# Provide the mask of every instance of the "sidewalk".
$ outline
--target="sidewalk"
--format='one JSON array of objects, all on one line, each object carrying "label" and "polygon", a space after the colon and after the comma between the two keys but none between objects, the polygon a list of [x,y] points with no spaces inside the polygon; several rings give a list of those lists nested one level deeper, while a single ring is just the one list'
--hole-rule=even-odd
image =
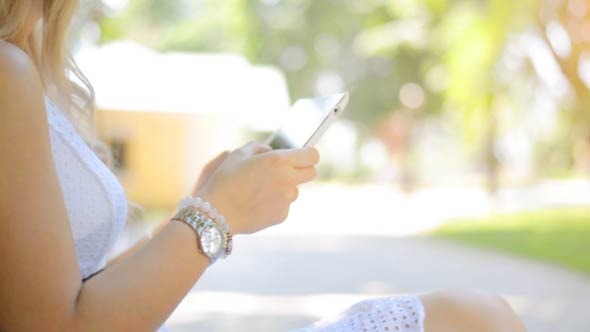
[{"label": "sidewalk", "polygon": [[[481,188],[437,188],[420,190],[411,195],[405,195],[386,185],[349,186],[336,184],[304,186],[286,222],[253,236],[239,236],[235,238],[235,250],[229,260],[220,262],[210,268],[170,318],[167,325],[172,332],[197,331],[219,332],[250,331],[262,332],[285,331],[306,325],[324,316],[337,313],[359,300],[394,294],[422,292],[444,288],[468,288],[490,291],[504,295],[523,319],[531,332],[590,332],[590,277],[526,259],[419,236],[454,218],[484,216],[492,211],[506,212],[573,205],[590,205],[590,182],[585,180],[547,182],[527,188],[502,189],[494,200]],[[122,247],[130,244],[133,231],[128,230],[120,243]]]},{"label": "sidewalk", "polygon": [[419,292],[444,288],[466,288],[486,290],[504,295],[523,319],[531,332],[590,332],[590,277],[528,260],[461,246],[440,240],[421,238],[395,238],[367,236],[316,236],[308,237],[275,235],[269,236],[236,237],[236,253],[227,261],[220,262],[211,268],[171,317],[167,325],[172,332],[191,331],[231,332],[236,331],[285,331],[308,324],[325,315],[337,313],[356,301],[369,297]]}]

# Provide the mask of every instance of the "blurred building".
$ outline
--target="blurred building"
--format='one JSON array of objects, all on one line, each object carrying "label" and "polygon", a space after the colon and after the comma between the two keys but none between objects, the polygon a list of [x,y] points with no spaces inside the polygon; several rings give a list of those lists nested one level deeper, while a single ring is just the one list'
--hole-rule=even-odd
[{"label": "blurred building", "polygon": [[201,168],[206,162],[225,149],[232,149],[256,137],[255,133],[269,132],[277,128],[284,111],[288,109],[290,103],[286,83],[282,73],[272,68],[254,66],[240,56],[231,54],[195,54],[177,53],[159,54],[131,42],[119,42],[96,48],[83,49],[76,56],[78,63],[95,88],[97,99],[97,125],[100,136],[114,150],[116,170],[130,200],[148,207],[161,207],[168,208],[176,205],[178,200],[189,193],[197,178]]}]

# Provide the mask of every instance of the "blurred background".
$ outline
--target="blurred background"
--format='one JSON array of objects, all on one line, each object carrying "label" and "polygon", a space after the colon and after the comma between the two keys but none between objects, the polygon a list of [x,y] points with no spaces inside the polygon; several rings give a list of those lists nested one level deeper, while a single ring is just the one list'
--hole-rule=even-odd
[{"label": "blurred background", "polygon": [[299,98],[348,91],[352,98],[344,117],[330,129],[318,147],[322,155],[318,180],[303,187],[286,223],[249,237],[236,237],[233,257],[210,268],[166,324],[171,331],[288,331],[335,313],[364,298],[451,288],[479,289],[504,294],[531,331],[590,332],[590,57],[590,0],[121,0],[83,0],[72,40],[75,57],[95,88],[97,97],[97,123],[100,135],[114,152],[116,170],[130,200],[144,208],[128,224],[115,252],[124,250],[172,212],[179,199],[189,193],[204,163],[225,149],[233,149],[251,140],[262,140],[279,126],[291,103]]}]

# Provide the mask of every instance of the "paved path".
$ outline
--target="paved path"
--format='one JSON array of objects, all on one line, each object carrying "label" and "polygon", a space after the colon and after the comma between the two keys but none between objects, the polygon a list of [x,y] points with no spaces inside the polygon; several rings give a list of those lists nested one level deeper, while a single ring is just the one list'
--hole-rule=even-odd
[{"label": "paved path", "polygon": [[500,293],[508,298],[531,332],[590,332],[590,277],[576,274],[563,269],[493,252],[470,248],[440,240],[421,238],[400,238],[380,236],[314,236],[261,235],[249,237],[236,237],[236,253],[228,260],[213,266],[178,308],[168,322],[171,332],[192,331],[224,332],[243,331],[286,331],[312,322],[322,316],[339,312],[354,302],[367,297],[450,288],[465,288],[480,289]]},{"label": "paved path", "polygon": [[[412,292],[421,292],[444,288],[468,288],[492,291],[506,296],[532,332],[590,332],[590,277],[525,259],[415,236],[437,227],[450,218],[487,215],[491,211],[512,211],[571,205],[590,205],[590,182],[586,180],[546,182],[531,187],[503,189],[494,200],[479,188],[440,188],[420,190],[411,195],[405,195],[386,185],[345,186],[336,184],[304,186],[299,199],[292,207],[289,220],[281,226],[269,229],[256,236],[236,238],[236,249],[230,260],[216,264],[206,274],[178,308],[168,322],[172,332],[195,331],[219,332],[248,331],[285,331],[308,324],[326,315],[337,313],[356,301],[369,297]],[[119,243],[121,248],[129,245],[144,230],[129,229]]]}]

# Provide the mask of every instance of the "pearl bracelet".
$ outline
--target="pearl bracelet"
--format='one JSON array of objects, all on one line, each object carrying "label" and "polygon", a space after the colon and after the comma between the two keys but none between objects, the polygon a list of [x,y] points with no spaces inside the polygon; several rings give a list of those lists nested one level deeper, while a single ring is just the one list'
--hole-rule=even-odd
[{"label": "pearl bracelet", "polygon": [[212,220],[220,225],[223,229],[225,233],[229,233],[230,229],[229,225],[226,220],[224,216],[215,209],[210,203],[203,199],[199,197],[190,197],[190,196],[181,200],[179,204],[179,209],[181,210],[187,207],[191,206],[201,211],[209,216]]}]

